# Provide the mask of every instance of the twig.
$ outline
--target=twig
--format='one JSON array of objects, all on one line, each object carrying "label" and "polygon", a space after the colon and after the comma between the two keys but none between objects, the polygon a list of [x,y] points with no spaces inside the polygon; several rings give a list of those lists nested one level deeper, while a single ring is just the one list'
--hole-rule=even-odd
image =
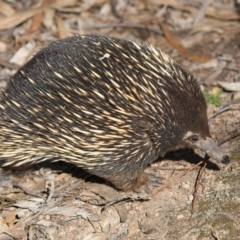
[{"label": "twig", "polygon": [[53,178],[49,181],[50,185],[50,189],[49,194],[46,200],[46,203],[50,203],[49,202],[53,196],[55,187],[54,180],[54,178]]},{"label": "twig", "polygon": [[235,133],[228,137],[219,142],[218,145],[219,146],[225,143],[226,142],[227,142],[239,136],[240,136],[240,132],[236,132],[238,133]]},{"label": "twig", "polygon": [[211,229],[211,233],[214,240],[221,240],[218,235],[218,232],[213,230],[214,229],[210,228]]},{"label": "twig", "polygon": [[1,66],[16,70],[19,69],[19,65],[12,63],[9,62],[4,60],[0,59],[0,64]]},{"label": "twig", "polygon": [[43,199],[45,199],[45,198],[37,193],[35,192],[37,191],[31,191],[25,188],[16,182],[13,182],[13,187],[18,187],[19,188],[25,193],[29,195]]},{"label": "twig", "polygon": [[96,228],[92,222],[88,217],[87,219],[88,221],[93,228],[95,233],[97,233],[97,229]]},{"label": "twig", "polygon": [[240,108],[240,104],[231,104],[229,105],[224,107],[219,109],[219,110],[210,116],[209,119],[210,119],[226,111],[231,110],[236,110]]},{"label": "twig", "polygon": [[201,168],[197,178],[197,181],[193,195],[194,197],[192,201],[191,217],[189,218],[191,219],[193,215],[195,207],[195,204],[197,196],[199,185],[201,184],[202,176],[206,167],[207,163],[205,162],[203,167]]},{"label": "twig", "polygon": [[198,166],[204,162],[202,161],[201,161],[197,164],[196,164],[192,167],[180,174],[176,177],[170,182],[167,183],[162,187],[156,191],[153,195],[154,198],[157,194],[170,186],[179,179],[185,175],[189,172],[196,168]]},{"label": "twig", "polygon": [[67,190],[61,191],[61,193],[56,193],[52,196],[55,198],[65,197],[69,192],[73,190],[79,185],[84,182],[84,181],[80,179],[79,181],[78,179],[78,181],[74,183],[69,186],[69,185],[69,183],[65,185],[68,185],[68,187],[65,189]]}]

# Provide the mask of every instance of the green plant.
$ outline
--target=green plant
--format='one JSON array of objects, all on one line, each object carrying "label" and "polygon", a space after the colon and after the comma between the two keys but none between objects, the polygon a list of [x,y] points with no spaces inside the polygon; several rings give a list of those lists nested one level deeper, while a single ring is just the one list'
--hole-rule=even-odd
[{"label": "green plant", "polygon": [[204,96],[207,102],[208,103],[212,104],[216,106],[220,106],[222,100],[221,97],[222,90],[218,88],[218,89],[207,90],[204,92]]}]

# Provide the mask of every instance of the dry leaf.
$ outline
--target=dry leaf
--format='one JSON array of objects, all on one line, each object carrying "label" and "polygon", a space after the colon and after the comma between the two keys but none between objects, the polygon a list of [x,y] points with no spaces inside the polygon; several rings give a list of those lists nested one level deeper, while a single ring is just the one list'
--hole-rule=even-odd
[{"label": "dry leaf", "polygon": [[230,82],[232,83],[219,81],[217,82],[220,87],[227,91],[240,91],[240,82]]},{"label": "dry leaf", "polygon": [[44,212],[46,214],[53,215],[51,214],[59,215],[75,217],[76,216],[80,216],[85,219],[90,219],[92,221],[98,221],[99,219],[100,218],[96,215],[92,215],[94,214],[90,213],[84,209],[79,209],[81,208],[73,206],[69,206],[65,205],[67,206],[56,206],[50,209],[49,209]]},{"label": "dry leaf", "polygon": [[48,227],[55,226],[59,227],[60,225],[52,221],[48,221],[43,219],[41,220],[36,223],[37,225],[41,225],[45,227]]},{"label": "dry leaf", "polygon": [[43,13],[38,13],[40,14],[35,15],[33,19],[31,27],[29,31],[31,33],[37,31],[41,25],[41,24],[43,17]]},{"label": "dry leaf", "polygon": [[235,11],[228,10],[222,9],[217,9],[211,6],[210,5],[207,9],[206,14],[207,16],[223,20],[230,20],[228,21],[234,20],[238,20],[240,19],[240,15]]},{"label": "dry leaf", "polygon": [[0,14],[1,14],[7,17],[12,16],[15,14],[15,10],[8,4],[2,1],[0,1]]},{"label": "dry leaf", "polygon": [[60,17],[56,16],[57,27],[59,34],[59,38],[64,38],[68,36],[69,36],[69,32],[68,32],[66,27],[65,24],[65,23]]},{"label": "dry leaf", "polygon": [[42,205],[45,201],[43,199],[37,198],[33,198],[26,200],[22,200],[18,201],[15,203],[13,203],[13,206],[15,206],[19,208],[28,209],[34,212],[35,212],[40,209]]},{"label": "dry leaf", "polygon": [[5,52],[7,49],[7,44],[1,41],[0,42],[0,52]]},{"label": "dry leaf", "polygon": [[[40,13],[35,15],[33,18],[31,27],[29,31],[31,33],[38,30],[41,25],[41,23],[43,18],[43,14],[42,12]],[[45,1],[38,6],[46,6],[47,4],[47,0],[43,0]]]},{"label": "dry leaf", "polygon": [[23,65],[28,59],[32,54],[36,46],[36,45],[35,41],[31,41],[21,47],[17,51],[10,60],[9,62],[12,63],[20,65]]},{"label": "dry leaf", "polygon": [[11,228],[13,227],[15,219],[16,219],[16,212],[14,211],[9,211],[7,214],[6,219],[5,217],[5,222],[8,227]]},{"label": "dry leaf", "polygon": [[165,23],[161,23],[161,26],[165,36],[171,45],[173,47],[177,50],[179,54],[187,58],[192,61],[198,62],[202,62],[201,63],[210,61],[213,58],[209,55],[200,53],[188,50],[182,45],[180,41],[174,34],[169,31],[167,26]]},{"label": "dry leaf", "polygon": [[1,22],[0,26],[0,30],[8,29],[18,25],[19,24],[34,16],[35,15],[40,13],[46,9],[50,7],[54,7],[52,8],[58,7],[69,6],[74,5],[76,0],[58,0],[50,2],[50,4],[40,7],[35,8],[31,8],[25,11],[16,13],[15,15],[9,18],[0,18],[0,22]]},{"label": "dry leaf", "polygon": [[[206,10],[206,16],[222,20],[227,20],[231,21],[232,20],[236,20],[240,19],[240,15],[235,11],[223,9],[219,9],[214,7],[215,6],[208,6],[208,7]],[[166,6],[169,6],[176,9],[189,12],[193,15],[195,15],[198,9],[196,7],[188,5],[183,5],[180,1],[176,0],[160,0],[162,1],[156,0],[150,0],[148,1],[156,5],[162,4]]]},{"label": "dry leaf", "polygon": [[43,25],[48,29],[56,29],[56,26],[54,21],[54,17],[56,12],[55,9],[49,8],[50,9],[46,9],[44,12],[44,17],[42,21]]},{"label": "dry leaf", "polygon": [[1,23],[0,27],[0,30],[8,29],[16,26],[21,23],[30,18],[36,14],[40,13],[41,12],[46,8],[44,7],[37,7],[39,8],[31,9],[30,9],[26,11],[17,13],[13,16],[9,18],[0,18]]}]

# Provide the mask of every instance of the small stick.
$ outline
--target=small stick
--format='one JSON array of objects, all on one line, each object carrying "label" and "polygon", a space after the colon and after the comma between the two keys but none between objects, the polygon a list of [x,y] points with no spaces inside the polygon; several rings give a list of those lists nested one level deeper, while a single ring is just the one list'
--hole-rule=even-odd
[{"label": "small stick", "polygon": [[198,166],[204,162],[202,161],[201,161],[197,164],[196,164],[192,167],[180,174],[176,177],[170,182],[167,183],[162,187],[156,191],[153,195],[154,198],[157,194],[170,186],[179,179],[185,175],[189,172],[196,168]]},{"label": "small stick", "polygon": [[224,107],[219,109],[218,111],[211,115],[208,119],[211,119],[216,116],[228,110],[236,110],[240,108],[240,104],[230,104],[232,105],[228,105]]},{"label": "small stick", "polygon": [[1,66],[16,70],[19,69],[19,65],[12,63],[9,62],[2,59],[0,59],[0,64]]},{"label": "small stick", "polygon": [[32,196],[44,199],[44,197],[39,194],[37,193],[39,192],[29,190],[22,186],[18,183],[14,181],[12,185],[14,187],[16,187],[20,189],[25,193]]},{"label": "small stick", "polygon": [[197,197],[198,190],[199,186],[201,183],[202,177],[207,164],[206,162],[205,162],[203,167],[201,168],[197,178],[197,181],[195,189],[193,194],[194,198],[193,197],[192,203],[191,216],[189,220],[191,220],[192,217],[194,212],[196,199]]},{"label": "small stick", "polygon": [[228,137],[219,142],[218,145],[219,146],[225,143],[226,142],[227,142],[239,136],[240,136],[240,132],[236,132],[238,133],[235,133]]}]

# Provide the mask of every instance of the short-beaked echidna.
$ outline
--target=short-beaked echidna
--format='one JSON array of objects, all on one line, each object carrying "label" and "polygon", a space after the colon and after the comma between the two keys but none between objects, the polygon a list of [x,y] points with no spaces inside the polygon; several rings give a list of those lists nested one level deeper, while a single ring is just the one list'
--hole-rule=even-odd
[{"label": "short-beaked echidna", "polygon": [[149,44],[141,45],[130,41],[98,35],[88,35],[86,36],[75,36],[54,42],[39,52],[11,78],[0,102],[1,115],[0,120],[0,159],[7,165],[19,166],[26,163],[61,160],[77,165],[90,173],[101,177],[111,182],[117,189],[128,190],[137,188],[149,181],[144,169],[152,162],[169,151],[184,147],[199,148],[220,162],[229,163],[228,156],[223,154],[211,138],[208,125],[205,100],[195,78],[159,49]]}]

